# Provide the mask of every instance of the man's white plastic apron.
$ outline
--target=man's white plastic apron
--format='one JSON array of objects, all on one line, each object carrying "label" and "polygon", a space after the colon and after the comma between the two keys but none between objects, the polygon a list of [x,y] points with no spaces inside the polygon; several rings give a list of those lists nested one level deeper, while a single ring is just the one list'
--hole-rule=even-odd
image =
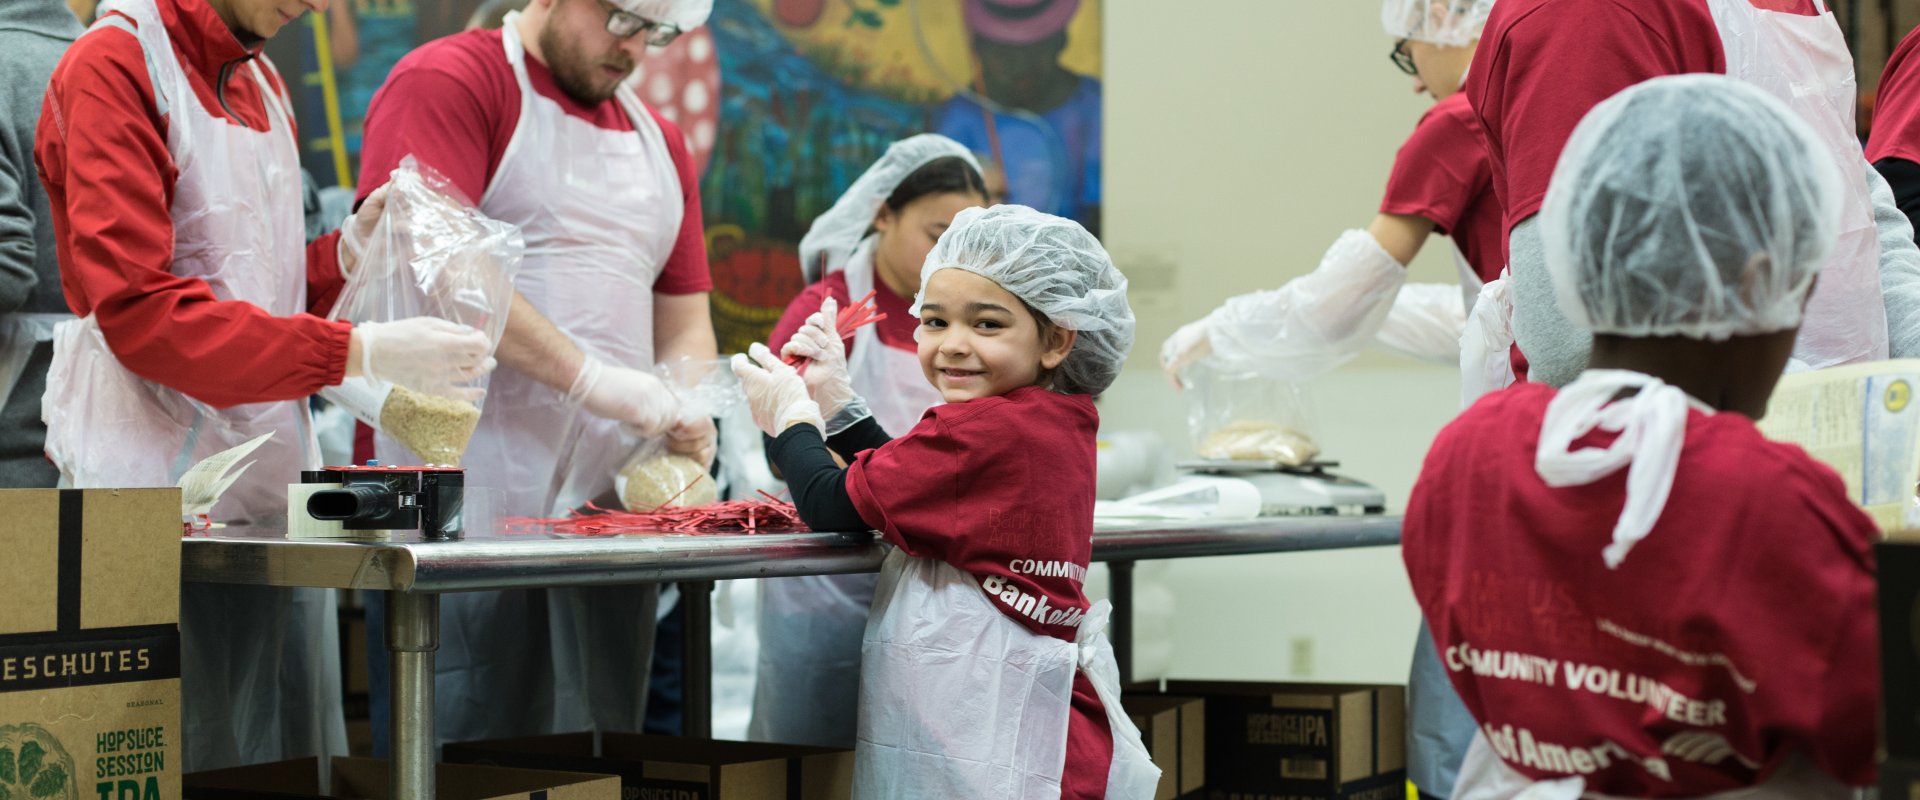
[{"label": "man's white plastic apron", "polygon": [[1709,0],[1709,7],[1722,40],[1728,75],[1767,91],[1785,102],[1820,135],[1835,159],[1846,190],[1840,233],[1832,254],[1819,276],[1795,346],[1794,358],[1814,368],[1889,358],[1887,323],[1879,276],[1880,250],[1865,174],[1867,167],[1855,127],[1856,82],[1852,57],[1839,26],[1823,0],[1813,0],[1822,13],[1812,16],[1756,9],[1750,0]]},{"label": "man's white plastic apron", "polygon": [[[168,150],[178,170],[172,207],[175,241],[171,273],[204,280],[219,299],[250,302],[280,317],[301,313],[306,307],[306,264],[301,179],[289,114],[263,73],[264,57],[245,65],[261,88],[272,129],[260,132],[226,120],[203,106],[178,60],[153,0],[110,0],[97,27],[120,27],[139,38],[160,111],[168,118]],[[300,470],[316,467],[318,449],[304,401],[248,404],[220,410],[133,375],[114,356],[94,316],[58,324],[42,413],[48,425],[47,452],[61,471],[64,485],[83,487],[171,487],[189,465],[267,432],[276,434],[251,455],[254,463],[211,510],[215,522],[285,524],[287,484],[297,482]],[[336,613],[332,590],[292,590],[187,583],[181,594],[182,677],[186,770],[201,770],[301,756],[344,754],[346,745],[342,714]],[[125,13],[134,23],[106,15],[108,10]]]},{"label": "man's white plastic apron", "polygon": [[[854,746],[860,670],[860,647],[879,576],[873,573],[768,579],[762,583],[761,637],[749,739],[837,747]],[[944,401],[924,375],[916,353],[887,345],[876,336],[876,324],[856,330],[848,366],[853,388],[866,402],[884,431],[897,437],[911,430],[927,409]],[[875,289],[874,260],[875,237],[869,236],[856,247],[844,270],[850,301],[856,301]]]},{"label": "man's white plastic apron", "polygon": [[[485,215],[521,226],[527,249],[515,286],[535,307],[588,353],[610,364],[642,370],[653,369],[653,283],[676,243],[684,209],[681,187],[662,129],[626,85],[615,96],[637,130],[630,132],[602,129],[572,115],[531,87],[516,12],[502,28],[505,53],[519,85],[520,107],[516,130],[478,207]],[[587,729],[636,731],[642,724],[658,588],[648,585],[448,595],[442,602],[443,640],[437,663],[440,740]],[[563,391],[549,388],[513,369],[493,372],[484,413],[463,461],[469,486],[502,494],[506,515],[554,516],[608,493],[636,442],[614,423],[567,404]]]},{"label": "man's white plastic apron", "polygon": [[1144,800],[1153,796],[1160,776],[1140,742],[1139,732],[1120,709],[1117,667],[1102,631],[1111,606],[1097,602],[1082,621],[1077,643],[1033,633],[992,606],[976,580],[949,564],[893,550],[884,563],[874,609],[864,639],[854,791],[855,800],[886,800],[914,797],[1056,800],[1060,797],[1075,672],[1084,669],[1106,709],[1115,749],[1105,797],[1111,800]]}]

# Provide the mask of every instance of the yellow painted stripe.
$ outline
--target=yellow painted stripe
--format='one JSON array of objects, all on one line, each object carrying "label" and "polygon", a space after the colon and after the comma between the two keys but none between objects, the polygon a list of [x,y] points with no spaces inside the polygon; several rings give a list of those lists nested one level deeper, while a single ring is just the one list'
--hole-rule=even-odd
[{"label": "yellow painted stripe", "polygon": [[349,164],[344,142],[344,136],[337,84],[331,57],[327,20],[324,14],[312,14],[315,44],[329,134],[328,140],[334,163],[338,185],[345,188],[355,188],[353,177],[349,173]]}]

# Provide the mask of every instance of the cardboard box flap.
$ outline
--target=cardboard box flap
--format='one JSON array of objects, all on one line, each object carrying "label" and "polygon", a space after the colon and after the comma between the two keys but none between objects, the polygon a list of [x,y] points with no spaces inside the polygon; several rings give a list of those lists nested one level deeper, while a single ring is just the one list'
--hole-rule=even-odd
[{"label": "cardboard box flap", "polygon": [[57,632],[174,624],[178,623],[180,568],[180,491],[171,489],[0,490],[0,517],[8,521],[6,540],[8,557],[0,568],[0,589],[6,601],[0,605],[0,634]]},{"label": "cardboard box flap", "polygon": [[[619,800],[620,780],[612,775],[485,766],[440,764],[436,766],[436,784],[440,800]],[[337,757],[333,759],[332,792],[335,797],[356,800],[389,800],[389,762],[378,759]]]},{"label": "cardboard box flap", "polygon": [[313,757],[278,762],[191,773],[184,776],[185,797],[237,797],[243,795],[225,793],[232,792],[274,793],[280,796],[297,797],[321,797],[321,784],[320,759]]}]

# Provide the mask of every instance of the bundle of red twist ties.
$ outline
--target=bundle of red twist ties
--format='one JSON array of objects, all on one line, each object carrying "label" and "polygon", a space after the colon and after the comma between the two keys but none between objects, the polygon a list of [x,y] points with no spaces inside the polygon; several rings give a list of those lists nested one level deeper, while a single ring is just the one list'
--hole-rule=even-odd
[{"label": "bundle of red twist ties", "polygon": [[[840,310],[837,315],[835,327],[842,340],[851,339],[858,328],[875,323],[886,318],[886,314],[878,311],[873,301],[877,290],[869,292],[859,300]],[[810,359],[798,356],[791,356],[783,359],[787,364],[795,367],[798,372],[804,373]]]},{"label": "bundle of red twist ties", "polygon": [[667,534],[788,533],[809,531],[792,504],[761,491],[764,500],[733,500],[694,506],[663,505],[645,512],[618,511],[588,503],[589,513],[577,512],[567,517],[550,519],[512,518],[503,522],[507,533],[532,534],[552,533],[591,536],[607,536],[644,533]]}]

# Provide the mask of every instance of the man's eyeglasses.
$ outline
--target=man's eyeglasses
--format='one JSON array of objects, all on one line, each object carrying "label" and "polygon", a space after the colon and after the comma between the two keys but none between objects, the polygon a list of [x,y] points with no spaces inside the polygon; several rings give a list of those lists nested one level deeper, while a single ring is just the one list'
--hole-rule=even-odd
[{"label": "man's eyeglasses", "polygon": [[1417,76],[1417,71],[1411,54],[1408,48],[1409,39],[1403,38],[1395,43],[1390,55],[1391,59],[1395,66],[1408,75]]},{"label": "man's eyeglasses", "polygon": [[679,26],[647,19],[619,8],[606,0],[601,0],[601,4],[608,12],[608,20],[605,28],[610,34],[623,39],[642,33],[646,33],[645,44],[656,47],[664,47],[672,43],[682,32]]}]

